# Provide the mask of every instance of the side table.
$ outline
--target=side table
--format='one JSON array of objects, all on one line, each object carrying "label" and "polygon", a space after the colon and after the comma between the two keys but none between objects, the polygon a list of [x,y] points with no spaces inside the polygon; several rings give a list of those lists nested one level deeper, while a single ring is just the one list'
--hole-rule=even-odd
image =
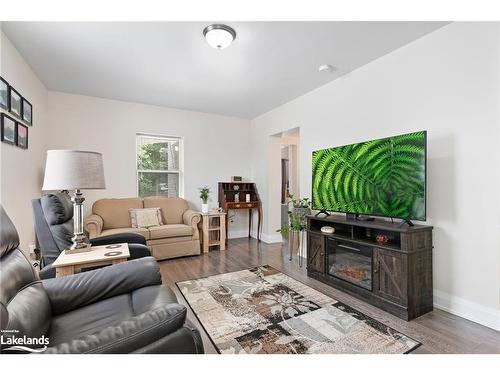
[{"label": "side table", "polygon": [[200,213],[202,217],[202,221],[201,225],[202,229],[202,248],[204,253],[208,253],[211,246],[219,246],[220,250],[226,250],[226,212],[211,212],[209,213]]},{"label": "side table", "polygon": [[67,254],[63,250],[53,264],[56,269],[56,277],[60,277],[74,274],[82,271],[82,269],[116,264],[126,262],[128,257],[130,256],[127,242],[122,244],[117,244],[91,247],[90,251],[72,254]]}]

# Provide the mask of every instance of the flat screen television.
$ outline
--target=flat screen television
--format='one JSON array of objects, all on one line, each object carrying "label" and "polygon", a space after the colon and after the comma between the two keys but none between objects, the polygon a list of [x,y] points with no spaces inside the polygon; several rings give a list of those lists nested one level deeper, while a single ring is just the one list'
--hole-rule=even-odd
[{"label": "flat screen television", "polygon": [[312,157],[312,207],[316,210],[329,211],[354,214],[398,218],[406,220],[426,220],[426,130],[417,132],[326,149],[314,151]]}]

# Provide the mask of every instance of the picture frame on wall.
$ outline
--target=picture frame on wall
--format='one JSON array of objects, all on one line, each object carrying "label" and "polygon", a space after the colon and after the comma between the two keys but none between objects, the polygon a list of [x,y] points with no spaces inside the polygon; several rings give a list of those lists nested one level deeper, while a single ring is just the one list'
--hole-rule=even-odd
[{"label": "picture frame on wall", "polygon": [[4,113],[1,113],[0,124],[1,122],[1,141],[9,144],[16,145],[16,120]]},{"label": "picture frame on wall", "polygon": [[9,86],[9,112],[20,119],[22,119],[22,96],[11,86]]},{"label": "picture frame on wall", "polygon": [[9,85],[7,81],[1,77],[0,78],[0,108],[7,110],[9,109]]},{"label": "picture frame on wall", "polygon": [[18,122],[17,124],[16,133],[16,145],[21,148],[26,149],[28,148],[28,127]]},{"label": "picture frame on wall", "polygon": [[24,122],[31,126],[33,125],[33,120],[32,105],[29,101],[24,98],[22,100],[22,118]]}]

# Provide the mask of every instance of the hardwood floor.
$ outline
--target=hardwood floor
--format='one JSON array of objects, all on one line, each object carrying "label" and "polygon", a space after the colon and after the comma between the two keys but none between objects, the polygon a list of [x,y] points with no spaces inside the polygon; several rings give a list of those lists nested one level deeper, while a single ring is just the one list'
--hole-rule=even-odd
[{"label": "hardwood floor", "polygon": [[[230,239],[226,251],[213,250],[206,254],[159,262],[163,279],[175,292],[181,303],[187,304],[176,286],[175,282],[246,269],[261,265],[269,265],[289,275],[337,300],[350,306],[421,342],[421,346],[411,353],[500,353],[500,332],[488,328],[438,309],[414,320],[407,322],[318,281],[307,277],[305,265],[300,269],[296,256],[291,263],[288,259],[288,251],[280,244],[271,244],[259,243],[254,239]],[[188,319],[197,326],[201,333],[207,353],[216,353],[215,349],[196,317],[188,306]]]}]

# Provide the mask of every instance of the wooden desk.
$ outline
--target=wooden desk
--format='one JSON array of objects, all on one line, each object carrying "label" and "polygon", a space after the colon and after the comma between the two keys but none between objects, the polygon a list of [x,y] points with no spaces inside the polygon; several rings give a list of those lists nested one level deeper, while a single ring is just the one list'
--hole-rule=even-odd
[{"label": "wooden desk", "polygon": [[[251,238],[252,218],[252,214],[253,210],[257,210],[258,217],[257,228],[257,238],[260,242],[261,225],[262,221],[262,204],[259,197],[255,183],[249,182],[218,182],[218,193],[219,205],[225,212],[229,214],[229,210],[240,210],[244,209],[249,211],[249,228],[248,237]],[[226,215],[226,240],[227,242],[228,225],[229,227],[228,216]],[[246,200],[248,195],[249,201]]]},{"label": "wooden desk", "polygon": [[[95,267],[118,264],[127,261],[127,259],[130,255],[128,245],[127,243],[102,246],[98,246],[92,247],[90,251],[72,254],[68,254],[64,251],[60,254],[58,258],[54,261],[53,265],[56,269],[56,277],[60,277],[74,274],[80,272],[85,268]],[[110,253],[119,253],[115,255],[105,255]]]},{"label": "wooden desk", "polygon": [[[258,217],[257,220],[257,238],[259,242],[260,240],[262,213],[261,202],[257,202],[227,202],[224,209],[225,211],[232,210],[248,210],[249,215],[248,219],[249,223],[248,230],[248,237],[251,238],[252,216],[253,210],[257,210]],[[228,226],[228,217],[226,214],[226,238],[227,240]]]}]

